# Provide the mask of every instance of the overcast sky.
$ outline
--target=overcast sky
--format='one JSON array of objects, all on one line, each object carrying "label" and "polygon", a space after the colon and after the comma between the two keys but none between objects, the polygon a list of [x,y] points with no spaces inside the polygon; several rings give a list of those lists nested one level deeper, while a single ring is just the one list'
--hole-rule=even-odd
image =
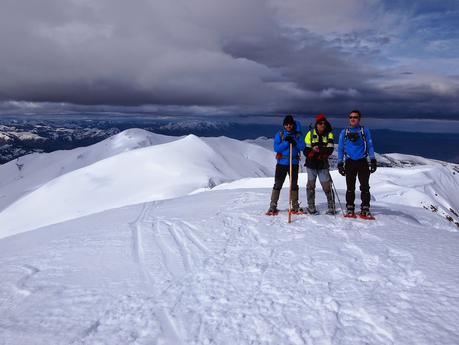
[{"label": "overcast sky", "polygon": [[222,114],[247,113],[255,114],[324,112],[331,114],[343,114],[355,107],[372,116],[422,117],[431,116],[459,119],[459,0],[422,0],[414,1],[392,0],[164,0],[42,0],[38,1],[0,0],[0,114],[30,112],[100,111]]}]

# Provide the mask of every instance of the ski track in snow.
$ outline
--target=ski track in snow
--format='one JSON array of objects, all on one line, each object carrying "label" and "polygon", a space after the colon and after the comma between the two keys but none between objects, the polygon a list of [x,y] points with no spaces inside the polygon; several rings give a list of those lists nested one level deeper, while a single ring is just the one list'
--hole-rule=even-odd
[{"label": "ski track in snow", "polygon": [[17,282],[16,287],[19,293],[24,294],[22,295],[27,296],[31,294],[33,292],[29,289],[27,284],[29,280],[33,278],[34,275],[40,272],[40,269],[31,265],[26,264],[28,265],[23,265],[22,268],[26,271],[26,275],[24,276]]},{"label": "ski track in snow", "polygon": [[[72,290],[53,295],[54,290],[41,292],[33,285],[36,277],[47,269],[26,264],[21,267],[22,273],[15,286],[17,309],[23,299],[42,293],[41,299],[55,297],[57,302],[47,305],[48,311],[35,311],[24,327],[31,326],[40,319],[48,323],[63,312],[58,308],[81,301],[82,305],[73,307],[81,319],[73,321],[85,327],[69,327],[68,344],[310,344],[453,344],[458,338],[453,309],[448,315],[439,316],[436,303],[445,308],[459,305],[459,295],[448,287],[428,282],[423,272],[414,268],[413,256],[408,251],[387,245],[378,235],[378,231],[392,224],[390,220],[365,221],[345,219],[339,216],[295,216],[293,224],[286,224],[286,216],[265,217],[260,207],[268,194],[242,191],[238,196],[225,200],[216,212],[202,213],[193,217],[170,217],[159,208],[168,202],[143,204],[134,220],[127,224],[131,260],[139,272],[142,282],[124,293],[96,291]],[[0,319],[0,329],[10,329],[15,325],[14,312],[6,308],[7,318]],[[415,229],[422,224],[400,214],[394,216],[393,225],[407,222]],[[102,307],[87,320],[83,311],[97,301]],[[46,344],[25,339],[24,344]],[[401,320],[405,329],[396,327]],[[417,324],[423,325],[424,330],[420,332]],[[433,296],[437,300],[428,302]]]},{"label": "ski track in snow", "polygon": [[[391,248],[385,248],[387,260],[382,263],[379,256],[370,254],[351,241],[347,231],[333,231],[344,245],[340,251],[341,259],[330,260],[331,252],[318,252],[314,255],[305,255],[304,259],[309,265],[291,261],[295,253],[269,246],[269,241],[258,229],[259,219],[247,213],[236,212],[232,215],[226,212],[219,215],[219,221],[224,224],[226,241],[220,251],[197,264],[191,256],[210,252],[190,230],[199,229],[188,222],[159,219],[141,222],[150,224],[168,273],[174,281],[173,296],[181,300],[185,298],[195,300],[204,312],[196,319],[198,336],[189,338],[187,343],[202,343],[205,332],[209,344],[216,340],[212,337],[218,337],[218,343],[263,341],[265,332],[272,334],[265,341],[280,343],[336,343],[340,338],[343,326],[350,329],[352,324],[358,324],[372,343],[393,343],[393,335],[381,319],[362,308],[355,308],[355,295],[351,301],[343,300],[341,288],[334,289],[335,282],[358,279],[358,281],[371,286],[370,292],[393,284],[400,292],[414,287],[423,280],[422,272],[411,270],[412,258],[408,253]],[[247,310],[239,316],[255,323],[265,323],[263,332],[255,331],[256,337],[228,339],[241,334],[240,324],[233,325],[226,323],[232,319],[230,315],[223,315],[229,300],[228,296],[239,299],[238,304]],[[160,315],[161,328],[171,342],[181,343],[183,338],[178,334],[172,314],[162,309]],[[313,320],[321,320],[320,326],[305,332],[302,317],[299,324],[292,324],[289,317],[292,313],[298,315],[308,315]],[[199,271],[213,271],[212,279],[204,280],[208,285],[201,285],[200,289],[184,288],[195,283],[196,276],[188,276],[191,271]],[[365,228],[365,223],[334,218],[335,223],[347,222],[350,228]],[[274,218],[282,232],[292,232],[292,227],[278,222],[280,218]],[[262,316],[276,311],[280,312],[275,322]],[[266,281],[267,272],[274,277],[285,277],[280,284],[272,279]],[[302,239],[304,230],[293,227],[295,237]],[[230,283],[241,281],[248,283],[250,290]],[[248,269],[251,274],[240,279],[231,279]],[[186,240],[202,252],[191,252]],[[317,273],[334,266],[333,270],[324,276]],[[402,301],[392,306],[393,310],[406,306]],[[240,198],[234,204],[247,204],[247,198]],[[182,307],[188,303],[174,303],[175,308]],[[375,235],[364,234],[371,240],[377,239]],[[311,218],[311,222],[322,228],[315,218]],[[216,333],[209,337],[208,329],[214,329]],[[195,294],[199,289],[207,293],[203,295]],[[338,264],[343,257],[347,259],[345,264]],[[175,294],[176,289],[182,290],[179,294]],[[232,296],[236,291],[241,296]],[[195,291],[191,295],[185,291]],[[314,294],[314,298],[304,298]],[[190,309],[181,312],[188,314]],[[221,331],[226,335],[220,338]],[[295,301],[292,306],[288,301]],[[202,315],[215,316],[210,318]]]}]

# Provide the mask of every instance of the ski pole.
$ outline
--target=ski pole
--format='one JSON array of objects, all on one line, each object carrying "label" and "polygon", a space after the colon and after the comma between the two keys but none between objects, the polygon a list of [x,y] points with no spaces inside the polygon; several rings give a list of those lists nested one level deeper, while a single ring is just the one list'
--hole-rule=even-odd
[{"label": "ski pole", "polygon": [[340,207],[341,210],[343,215],[344,215],[344,211],[338,194],[333,180],[331,176],[331,175],[330,173],[330,178],[334,192],[334,195],[335,193],[338,200]]},{"label": "ski pole", "polygon": [[292,162],[292,148],[293,146],[291,142],[290,144],[290,152],[289,171],[290,182],[289,195],[289,202],[288,219],[288,223],[291,223],[292,203],[292,169],[293,171]]}]

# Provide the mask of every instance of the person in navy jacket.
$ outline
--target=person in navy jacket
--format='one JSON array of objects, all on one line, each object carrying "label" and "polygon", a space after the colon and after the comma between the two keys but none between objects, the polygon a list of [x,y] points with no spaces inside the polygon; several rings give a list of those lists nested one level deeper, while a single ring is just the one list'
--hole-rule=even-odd
[{"label": "person in navy jacket", "polygon": [[[346,176],[346,182],[347,186],[346,199],[347,216],[351,217],[355,217],[355,190],[357,176],[360,182],[361,198],[361,208],[360,215],[364,217],[371,217],[370,208],[370,198],[371,200],[369,181],[370,173],[375,173],[377,166],[372,139],[369,129],[360,125],[361,113],[357,110],[353,110],[349,115],[349,126],[341,131],[339,138],[338,153],[338,170],[341,175]],[[370,157],[370,166],[368,163],[367,157]]]},{"label": "person in navy jacket", "polygon": [[275,182],[272,192],[270,206],[267,214],[278,214],[277,204],[279,199],[280,192],[286,177],[289,173],[290,157],[290,144],[292,144],[292,193],[291,197],[292,201],[292,212],[298,212],[302,211],[299,206],[298,197],[298,177],[300,156],[305,147],[304,138],[302,134],[300,122],[294,120],[293,116],[288,115],[284,118],[283,127],[275,136],[274,141],[274,150],[276,153],[276,159],[277,161],[275,175]]}]

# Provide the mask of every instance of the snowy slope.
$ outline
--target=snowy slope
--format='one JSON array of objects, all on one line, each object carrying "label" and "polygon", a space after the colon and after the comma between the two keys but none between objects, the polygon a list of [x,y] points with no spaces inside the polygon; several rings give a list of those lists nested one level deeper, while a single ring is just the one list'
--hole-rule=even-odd
[{"label": "snowy slope", "polygon": [[56,151],[51,153],[39,154],[36,153],[24,156],[0,166],[0,210],[25,194],[34,190],[53,179],[72,171],[76,170],[121,153],[144,147],[170,142],[179,139],[176,137],[170,137],[153,133],[139,129],[130,129],[91,146],[64,151]]},{"label": "snowy slope", "polygon": [[[0,214],[0,344],[40,345],[45,344],[232,344],[405,344],[459,344],[459,338],[459,270],[459,214],[459,176],[456,166],[428,160],[413,165],[404,163],[417,157],[392,157],[398,168],[381,168],[371,177],[373,210],[377,221],[350,220],[339,216],[295,216],[292,224],[287,224],[285,211],[277,217],[265,217],[272,186],[273,153],[258,146],[225,138],[200,138],[189,136],[119,151],[71,169],[71,160],[65,173],[54,176],[7,206]],[[344,178],[331,172],[342,202],[345,194]],[[318,210],[324,210],[327,202],[319,189],[317,196]],[[284,188],[279,203],[283,212],[287,207],[288,194]],[[305,198],[305,174],[300,174],[301,200]],[[31,170],[22,176],[24,180],[34,180]],[[36,161],[37,175],[42,171]]]},{"label": "snowy slope", "polygon": [[[250,176],[267,176],[273,173],[273,157],[272,153],[258,146],[227,138],[211,138],[201,139],[192,135],[183,138],[165,137],[158,138],[147,135],[145,139],[138,140],[146,135],[140,131],[133,141],[125,138],[131,134],[119,135],[104,143],[98,144],[86,149],[86,154],[79,151],[71,150],[62,162],[54,156],[45,155],[45,161],[31,157],[27,165],[28,169],[23,168],[23,178],[1,188],[0,192],[9,199],[8,195],[22,195],[19,199],[6,206],[0,214],[0,238],[39,227],[115,208],[147,201],[166,199],[188,194],[198,189],[211,188],[220,183]],[[9,164],[3,173],[3,166],[0,170],[6,177],[13,168]],[[149,146],[154,142],[164,142],[169,141],[165,144]],[[37,168],[46,162],[45,169]],[[65,167],[57,172],[56,166]],[[81,162],[77,159],[81,154],[83,158]],[[41,185],[30,186],[38,181]],[[26,181],[24,186],[20,185],[20,181]]]},{"label": "snowy slope", "polygon": [[[445,219],[459,229],[459,176],[454,165],[449,164],[445,166],[430,162],[432,164],[405,168],[379,168],[377,172],[371,176],[371,185],[372,201],[382,205],[389,205],[393,208],[410,206],[424,209],[432,212],[441,218],[433,223],[433,219],[428,220],[434,225],[438,223],[439,228],[443,228]],[[220,184],[213,190],[244,189],[262,188],[267,189],[272,187],[273,178],[246,178],[232,182]],[[331,171],[331,175],[337,189],[346,190],[345,179],[340,176],[337,171]],[[300,186],[306,186],[307,174],[300,174],[299,179]],[[345,203],[344,195],[340,200]],[[304,194],[303,202],[306,203]]]},{"label": "snowy slope", "polygon": [[[112,210],[0,240],[0,323],[2,328],[0,343],[7,344],[270,344],[452,344],[457,344],[459,337],[457,321],[459,314],[458,233],[444,220],[442,229],[426,226],[432,221],[439,222],[431,212],[409,206],[392,208],[375,203],[378,221],[367,222],[327,216],[299,216],[289,225],[284,214],[276,218],[263,216],[270,193],[269,188],[217,191]],[[280,201],[286,206],[287,196],[284,192]],[[325,200],[320,196],[319,208],[325,207]]]}]

